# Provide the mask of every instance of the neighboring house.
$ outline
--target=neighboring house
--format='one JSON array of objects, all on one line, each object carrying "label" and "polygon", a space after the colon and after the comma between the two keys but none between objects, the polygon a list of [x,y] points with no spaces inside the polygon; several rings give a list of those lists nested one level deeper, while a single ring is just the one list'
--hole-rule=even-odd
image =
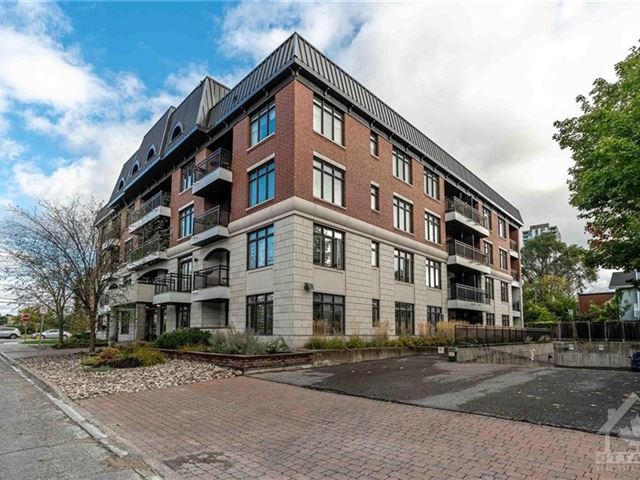
[{"label": "neighboring house", "polygon": [[121,334],[129,338],[149,338],[179,327],[250,329],[264,336],[282,336],[294,346],[303,343],[314,331],[350,335],[370,335],[381,321],[389,325],[389,335],[417,332],[419,323],[461,319],[476,324],[521,325],[519,232],[523,222],[518,209],[298,35],[294,34],[230,90],[207,76],[178,107],[169,109],[144,137],[139,148],[124,165],[112,195],[96,223],[102,230],[104,252],[121,264],[120,277],[103,304],[102,315],[118,315]]},{"label": "neighboring house", "polygon": [[593,312],[593,307],[595,306],[600,307],[609,301],[614,298],[615,292],[602,292],[598,293],[578,293],[578,311],[580,315],[587,316],[591,315]]},{"label": "neighboring house", "polygon": [[634,285],[634,281],[640,281],[640,272],[614,272],[610,281],[609,288],[621,293],[620,303],[621,313],[622,320],[640,320],[640,291],[638,286]]},{"label": "neighboring house", "polygon": [[537,237],[543,234],[550,233],[554,234],[557,240],[561,241],[561,235],[557,226],[551,226],[547,223],[544,224],[532,225],[526,230],[522,231],[523,239],[523,244],[529,240]]}]

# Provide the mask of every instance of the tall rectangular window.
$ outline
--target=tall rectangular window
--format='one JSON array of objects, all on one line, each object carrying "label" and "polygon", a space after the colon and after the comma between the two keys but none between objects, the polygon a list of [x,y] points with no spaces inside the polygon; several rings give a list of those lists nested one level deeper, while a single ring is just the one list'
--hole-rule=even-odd
[{"label": "tall rectangular window", "polygon": [[501,301],[504,302],[508,303],[509,301],[509,284],[505,282],[500,282],[501,286],[500,284]]},{"label": "tall rectangular window", "polygon": [[394,272],[396,281],[407,283],[413,283],[413,254],[402,250],[395,249],[394,254]]},{"label": "tall rectangular window", "polygon": [[194,214],[194,209],[193,205],[192,205],[183,209],[179,213],[179,238],[183,238],[189,236],[193,234]]},{"label": "tall rectangular window", "polygon": [[380,322],[380,310],[379,299],[372,299],[372,325],[374,326],[378,326]]},{"label": "tall rectangular window", "polygon": [[503,313],[502,318],[502,326],[504,326],[508,327],[510,324],[510,319],[509,315],[504,315]]},{"label": "tall rectangular window", "polygon": [[273,160],[271,160],[250,171],[248,174],[249,192],[249,208],[274,198],[275,188],[275,165]]},{"label": "tall rectangular window", "polygon": [[506,221],[502,218],[498,217],[498,232],[500,237],[502,238],[506,238]]},{"label": "tall rectangular window", "polygon": [[500,269],[505,270],[509,269],[508,268],[508,261],[507,254],[506,250],[504,250],[500,248],[499,251],[499,265]]},{"label": "tall rectangular window", "polygon": [[372,240],[371,245],[371,265],[375,267],[379,267],[379,243]]},{"label": "tall rectangular window", "polygon": [[246,322],[247,330],[251,331],[258,335],[273,335],[273,293],[264,293],[266,294],[251,295],[246,297],[246,307],[247,311],[246,316]]},{"label": "tall rectangular window", "polygon": [[183,292],[190,292],[192,289],[192,276],[193,262],[191,257],[187,257],[189,258],[180,259],[178,265],[178,270],[179,276],[177,285],[178,291]]},{"label": "tall rectangular window", "polygon": [[345,315],[344,296],[321,293],[313,293],[313,312],[314,330],[322,329],[322,331],[329,335],[335,335],[344,334],[345,330]]},{"label": "tall rectangular window", "polygon": [[376,211],[380,211],[379,204],[379,188],[377,185],[371,184],[370,194],[371,198],[371,209]]},{"label": "tall rectangular window", "polygon": [[440,218],[432,214],[425,212],[425,237],[427,241],[439,244],[441,241],[441,237]]},{"label": "tall rectangular window", "polygon": [[398,178],[410,184],[412,183],[411,170],[411,158],[406,155],[402,152],[394,148],[392,152],[393,175]]},{"label": "tall rectangular window", "polygon": [[193,159],[186,164],[182,167],[181,172],[181,192],[189,188],[193,185],[194,181],[194,176],[195,164]]},{"label": "tall rectangular window", "polygon": [[275,101],[272,101],[265,105],[264,105],[250,116],[251,146],[256,144],[275,132],[276,128],[276,124]]},{"label": "tall rectangular window", "polygon": [[413,232],[413,205],[409,202],[394,196],[393,199],[393,213],[394,227],[400,230],[411,233]]},{"label": "tall rectangular window", "polygon": [[125,335],[129,335],[130,333],[130,316],[128,312],[123,312],[121,316],[119,321],[120,325],[120,334]]},{"label": "tall rectangular window", "polygon": [[176,311],[176,328],[190,328],[190,322],[191,304],[178,304]]},{"label": "tall rectangular window", "polygon": [[371,131],[370,134],[370,154],[376,157],[378,157],[379,151],[379,145],[378,136],[375,132]]},{"label": "tall rectangular window", "polygon": [[492,223],[491,210],[485,207],[482,208],[482,213],[485,226],[490,230],[492,230]]},{"label": "tall rectangular window", "polygon": [[494,279],[489,277],[485,277],[485,291],[488,299],[493,300],[495,299],[494,286]]},{"label": "tall rectangular window", "polygon": [[432,288],[441,288],[441,263],[430,259],[426,259],[426,286]]},{"label": "tall rectangular window", "polygon": [[344,233],[329,227],[314,224],[313,237],[313,260],[314,264],[332,268],[340,269],[344,269]]},{"label": "tall rectangular window", "polygon": [[429,196],[435,199],[440,200],[440,194],[439,177],[436,173],[425,167],[424,170],[424,183],[425,193]]},{"label": "tall rectangular window", "polygon": [[322,99],[318,97],[314,97],[313,106],[313,129],[318,133],[343,146],[343,113],[332,105],[326,102]]},{"label": "tall rectangular window", "polygon": [[314,197],[322,199],[343,207],[344,191],[344,178],[345,174],[343,170],[327,162],[314,158],[313,165],[313,193]]},{"label": "tall rectangular window", "polygon": [[442,307],[434,306],[427,306],[427,323],[431,325],[435,325],[441,321],[442,321]]},{"label": "tall rectangular window", "polygon": [[493,247],[491,243],[486,241],[483,241],[483,249],[487,259],[490,265],[493,265]]},{"label": "tall rectangular window", "polygon": [[250,270],[265,267],[273,264],[274,254],[274,228],[273,224],[247,234],[247,239],[248,252],[247,257],[248,261],[247,268]]},{"label": "tall rectangular window", "polygon": [[491,313],[487,313],[486,316],[486,325],[489,326],[494,326],[495,324],[495,314]]},{"label": "tall rectangular window", "polygon": [[400,302],[395,302],[395,313],[396,335],[414,335],[414,305],[410,303]]}]

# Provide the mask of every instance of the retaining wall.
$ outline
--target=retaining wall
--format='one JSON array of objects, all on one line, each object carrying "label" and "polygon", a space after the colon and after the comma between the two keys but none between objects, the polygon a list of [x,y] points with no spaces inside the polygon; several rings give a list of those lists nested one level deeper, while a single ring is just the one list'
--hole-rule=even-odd
[{"label": "retaining wall", "polygon": [[564,342],[555,342],[554,347],[555,365],[559,367],[606,369],[630,369],[630,358],[633,353],[640,351],[640,342]]},{"label": "retaining wall", "polygon": [[554,344],[550,342],[546,343],[509,344],[471,347],[459,347],[457,354],[457,358],[459,362],[491,363],[533,367],[548,366],[554,366]]}]

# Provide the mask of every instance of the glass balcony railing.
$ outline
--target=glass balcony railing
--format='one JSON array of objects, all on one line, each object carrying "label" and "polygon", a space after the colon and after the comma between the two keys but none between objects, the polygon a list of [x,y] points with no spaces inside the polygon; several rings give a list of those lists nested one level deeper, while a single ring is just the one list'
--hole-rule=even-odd
[{"label": "glass balcony railing", "polygon": [[452,284],[449,288],[449,299],[454,300],[469,301],[469,302],[489,304],[490,300],[485,290],[461,284]]},{"label": "glass balcony railing", "polygon": [[205,159],[205,160],[198,164],[195,169],[195,181],[198,181],[219,168],[231,169],[231,152],[223,148],[219,148]]},{"label": "glass balcony railing", "polygon": [[142,218],[147,214],[157,208],[161,206],[170,206],[170,196],[168,193],[160,191],[135,210],[134,210],[130,216],[130,223],[134,223]]},{"label": "glass balcony railing", "polygon": [[194,220],[194,234],[199,234],[217,226],[227,226],[229,222],[230,214],[229,210],[221,206],[216,206]]},{"label": "glass balcony railing", "polygon": [[457,240],[447,242],[448,251],[449,255],[453,255],[460,256],[467,259],[472,260],[485,265],[489,265],[489,262],[487,254],[478,249],[477,249],[472,246]]},{"label": "glass balcony railing", "polygon": [[486,228],[488,228],[488,219],[483,216],[482,213],[475,209],[470,205],[466,203],[460,199],[456,197],[448,197],[445,202],[445,212],[455,211],[459,213],[465,217],[477,223]]},{"label": "glass balcony railing", "polygon": [[127,254],[127,262],[134,262],[154,253],[159,253],[167,249],[169,245],[169,238],[166,236],[157,236],[134,248]]}]

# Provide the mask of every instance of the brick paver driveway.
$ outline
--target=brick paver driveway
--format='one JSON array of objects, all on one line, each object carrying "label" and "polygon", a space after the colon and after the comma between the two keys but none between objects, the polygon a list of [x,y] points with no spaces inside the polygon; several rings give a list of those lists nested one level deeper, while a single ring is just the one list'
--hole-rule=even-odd
[{"label": "brick paver driveway", "polygon": [[600,473],[594,462],[595,453],[603,449],[603,436],[474,415],[384,402],[317,391],[245,377],[240,377],[154,391],[114,395],[80,402],[86,409],[141,450],[170,467],[168,477],[225,479],[238,478],[301,479],[339,478],[403,479],[448,478],[527,479],[637,478],[637,475]]}]

